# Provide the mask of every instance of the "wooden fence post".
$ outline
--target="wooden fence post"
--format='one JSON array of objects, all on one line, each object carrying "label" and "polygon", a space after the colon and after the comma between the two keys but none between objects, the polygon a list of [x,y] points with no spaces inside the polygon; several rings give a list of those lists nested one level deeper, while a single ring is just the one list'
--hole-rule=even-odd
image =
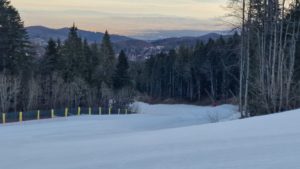
[{"label": "wooden fence post", "polygon": [[65,108],[65,117],[68,117],[68,108]]},{"label": "wooden fence post", "polygon": [[51,109],[51,118],[54,118],[54,109]]},{"label": "wooden fence post", "polygon": [[102,115],[102,107],[99,107],[99,115]]},{"label": "wooden fence post", "polygon": [[81,107],[78,107],[78,116],[80,116],[81,112]]},{"label": "wooden fence post", "polygon": [[40,110],[38,110],[37,113],[37,120],[40,120]]},{"label": "wooden fence post", "polygon": [[19,122],[22,122],[23,120],[23,112],[19,112]]},{"label": "wooden fence post", "polygon": [[5,124],[6,122],[6,114],[4,113],[2,113],[2,123]]}]

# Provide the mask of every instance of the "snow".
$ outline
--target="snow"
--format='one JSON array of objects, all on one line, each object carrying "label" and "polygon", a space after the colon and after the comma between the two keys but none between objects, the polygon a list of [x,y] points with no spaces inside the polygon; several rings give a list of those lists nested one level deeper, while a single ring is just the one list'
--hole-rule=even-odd
[{"label": "snow", "polygon": [[[149,105],[142,103],[138,103],[141,114],[134,115],[94,116],[85,116],[26,122],[21,124],[17,123],[0,126],[0,168],[7,169],[102,169],[254,169],[300,169],[300,164],[300,110],[291,111],[283,113],[240,120],[233,120],[238,118],[237,107],[229,105],[224,105],[216,107],[204,107],[185,105]],[[217,123],[212,123],[212,118],[223,122]]]}]

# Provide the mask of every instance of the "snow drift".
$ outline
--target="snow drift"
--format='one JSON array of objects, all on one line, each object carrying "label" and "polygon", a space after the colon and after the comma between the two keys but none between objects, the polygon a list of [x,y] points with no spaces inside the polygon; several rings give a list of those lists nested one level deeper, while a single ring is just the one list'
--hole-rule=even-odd
[{"label": "snow drift", "polygon": [[183,105],[159,105],[151,106],[143,103],[139,103],[141,114],[125,116],[86,116],[27,122],[21,124],[15,123],[0,127],[0,164],[3,169],[91,169],[197,169],[294,169],[300,168],[300,125],[299,121],[300,117],[299,110],[278,114],[242,120],[237,120],[218,123],[211,123],[211,118],[206,114],[213,112],[218,115],[218,121],[224,121],[238,118],[236,107],[228,105],[216,107],[202,107]]}]

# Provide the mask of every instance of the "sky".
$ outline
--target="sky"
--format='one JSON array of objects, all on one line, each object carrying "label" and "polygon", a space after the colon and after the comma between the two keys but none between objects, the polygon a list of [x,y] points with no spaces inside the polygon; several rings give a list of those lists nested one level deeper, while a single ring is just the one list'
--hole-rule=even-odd
[{"label": "sky", "polygon": [[71,26],[74,21],[80,29],[103,32],[108,29],[110,33],[126,35],[139,35],[158,32],[174,30],[183,31],[213,31],[226,29],[226,24],[222,21],[224,16],[227,14],[225,8],[227,0],[11,0],[11,2],[19,11],[26,26],[41,25],[53,28],[59,28]]}]

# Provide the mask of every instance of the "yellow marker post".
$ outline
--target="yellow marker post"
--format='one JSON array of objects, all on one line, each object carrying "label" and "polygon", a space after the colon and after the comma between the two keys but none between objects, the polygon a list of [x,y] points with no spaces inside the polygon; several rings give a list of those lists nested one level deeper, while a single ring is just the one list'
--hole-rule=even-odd
[{"label": "yellow marker post", "polygon": [[19,122],[22,122],[23,120],[23,112],[19,112]]},{"label": "yellow marker post", "polygon": [[92,113],[92,110],[90,106],[89,108],[89,115],[93,114]]},{"label": "yellow marker post", "polygon": [[68,108],[65,108],[65,117],[68,117]]},{"label": "yellow marker post", "polygon": [[102,109],[103,108],[99,107],[99,115],[102,115]]},{"label": "yellow marker post", "polygon": [[51,118],[54,118],[54,109],[51,109]]},{"label": "yellow marker post", "polygon": [[78,107],[78,116],[80,116],[81,112],[81,107]]},{"label": "yellow marker post", "polygon": [[4,113],[2,113],[2,123],[5,124],[6,122],[6,114]]},{"label": "yellow marker post", "polygon": [[110,106],[109,111],[109,115],[111,115],[112,108]]},{"label": "yellow marker post", "polygon": [[37,113],[37,120],[40,120],[40,110],[38,110]]}]

